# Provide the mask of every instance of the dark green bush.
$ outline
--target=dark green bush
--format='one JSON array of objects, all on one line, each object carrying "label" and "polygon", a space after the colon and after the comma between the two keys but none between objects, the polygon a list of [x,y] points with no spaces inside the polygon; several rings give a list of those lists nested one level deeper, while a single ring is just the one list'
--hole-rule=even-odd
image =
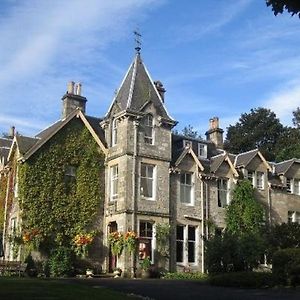
[{"label": "dark green bush", "polygon": [[51,253],[49,260],[49,265],[50,275],[53,277],[64,277],[73,275],[73,270],[74,270],[73,266],[74,256],[73,252],[68,248],[66,247],[60,247],[58,248],[53,250]]},{"label": "dark green bush", "polygon": [[295,284],[297,281],[297,276],[300,276],[300,271],[298,267],[300,264],[300,248],[289,248],[287,249],[279,250],[274,253],[273,258],[273,264],[272,271],[277,283],[285,285]]},{"label": "dark green bush", "polygon": [[190,280],[206,280],[208,276],[206,274],[199,272],[177,272],[173,273],[169,272],[162,277],[165,279],[173,279]]},{"label": "dark green bush", "polygon": [[210,277],[208,281],[212,285],[217,286],[232,287],[251,288],[255,288],[270,287],[274,286],[274,281],[272,273],[254,272],[233,272],[231,273],[220,274]]}]

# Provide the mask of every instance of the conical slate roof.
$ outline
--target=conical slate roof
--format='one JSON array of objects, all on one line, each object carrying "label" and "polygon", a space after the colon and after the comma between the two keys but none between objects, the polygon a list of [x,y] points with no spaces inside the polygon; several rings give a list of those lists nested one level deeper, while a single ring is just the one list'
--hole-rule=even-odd
[{"label": "conical slate roof", "polygon": [[109,116],[112,107],[115,103],[123,112],[125,110],[130,111],[139,112],[149,103],[153,103],[153,104],[157,111],[158,115],[166,119],[173,120],[168,113],[160,96],[141,58],[140,53],[137,53],[124,78],[108,113]]}]

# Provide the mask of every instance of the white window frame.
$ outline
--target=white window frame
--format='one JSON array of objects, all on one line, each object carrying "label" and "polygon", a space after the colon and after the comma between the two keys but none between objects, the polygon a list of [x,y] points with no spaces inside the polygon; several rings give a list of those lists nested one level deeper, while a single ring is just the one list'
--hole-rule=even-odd
[{"label": "white window frame", "polygon": [[198,157],[205,158],[207,158],[207,145],[202,143],[198,143]]},{"label": "white window frame", "polygon": [[[177,226],[182,227],[183,227],[183,240],[181,240],[177,239],[177,234],[176,237],[176,243],[179,242],[183,242],[183,261],[181,262],[177,261],[177,253],[176,256],[176,264],[179,265],[184,265],[182,266],[190,265],[194,266],[198,265],[198,254],[199,244],[199,240],[198,236],[199,230],[198,226],[188,224],[188,225],[177,224],[176,229],[176,233],[177,231]],[[188,255],[189,257],[189,246],[188,248],[190,242],[194,243],[194,260],[193,262],[189,262]],[[194,228],[195,232],[195,238],[193,241],[188,239],[188,233],[189,227]],[[177,249],[177,244],[176,246],[176,251]]]},{"label": "white window frame", "polygon": [[[156,196],[156,167],[155,165],[142,162],[140,165],[140,196],[145,199],[154,201]],[[142,183],[143,179],[147,180],[145,181],[151,180],[152,184],[152,188],[151,190],[152,196],[150,197],[144,195],[143,192],[143,188]],[[148,171],[148,168],[152,168],[152,177],[148,177],[147,175]],[[144,165],[146,168],[146,176],[144,177],[142,175],[142,169]]]},{"label": "white window frame", "polygon": [[111,143],[112,148],[113,146],[117,145],[118,141],[118,121],[117,119],[113,119],[112,124],[112,132],[111,139],[112,137]]},{"label": "white window frame", "polygon": [[[229,204],[230,200],[230,179],[228,178],[219,178],[217,181],[217,187],[218,203],[218,207],[224,208],[225,207]],[[226,196],[225,203],[222,203],[222,199],[220,198],[221,192],[225,194],[226,192]],[[224,187],[224,181],[226,181],[226,185],[225,188],[220,188],[220,183],[222,183],[222,187]]]},{"label": "white window frame", "polygon": [[256,171],[255,177],[256,183],[256,188],[260,190],[264,190],[265,186],[265,173],[260,171]]},{"label": "white window frame", "polygon": [[[190,172],[182,172],[180,173],[179,184],[180,189],[179,194],[180,203],[181,203],[188,206],[194,206],[194,185],[195,187],[194,180],[194,174]],[[184,199],[183,200],[181,196],[182,194],[182,190],[186,190],[189,189],[189,201],[183,201]],[[190,184],[187,183],[187,175],[190,176]],[[183,175],[185,179],[183,183],[182,181],[182,177]],[[184,195],[186,195],[185,192]]]},{"label": "white window frame", "polygon": [[[148,220],[140,220],[139,223],[139,239],[142,240],[149,240],[151,244],[151,250],[150,248],[151,256],[151,263],[154,263],[154,259],[156,246],[156,224]],[[151,237],[145,236],[141,236],[141,223],[146,223],[146,228],[148,223],[152,225],[152,235]]]},{"label": "white window frame", "polygon": [[289,222],[296,223],[300,224],[300,212],[298,211],[288,211],[288,224]]},{"label": "white window frame", "polygon": [[[110,167],[110,201],[115,201],[118,199],[119,193],[119,173],[118,166],[117,164]],[[114,187],[116,187],[116,191],[115,192]],[[114,185],[114,184],[116,180],[116,185]]]},{"label": "white window frame", "polygon": [[[143,121],[144,129],[145,127],[144,134],[144,141],[145,143],[150,145],[154,145],[154,118],[151,114],[147,114],[144,118]],[[147,133],[146,127],[147,128],[148,128],[151,133],[150,135],[146,135]]]},{"label": "white window frame", "polygon": [[293,188],[292,179],[290,178],[286,178],[286,189],[288,193],[292,193],[292,186]]},{"label": "white window frame", "polygon": [[293,194],[298,195],[300,195],[300,179],[296,178],[294,178],[293,181],[293,186],[292,184],[293,188]]}]

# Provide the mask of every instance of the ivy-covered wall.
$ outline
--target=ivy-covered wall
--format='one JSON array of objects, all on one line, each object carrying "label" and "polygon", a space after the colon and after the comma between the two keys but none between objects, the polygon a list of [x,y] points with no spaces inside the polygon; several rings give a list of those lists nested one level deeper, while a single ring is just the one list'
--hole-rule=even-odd
[{"label": "ivy-covered wall", "polygon": [[[104,191],[104,156],[99,147],[80,119],[74,119],[61,130],[24,163],[19,166],[19,198],[22,215],[22,233],[34,231],[39,239],[38,243],[41,249],[47,252],[60,245],[70,247],[75,236],[80,233],[95,230],[102,230],[101,226],[103,215]],[[75,170],[75,177],[65,175],[70,166]]]},{"label": "ivy-covered wall", "polygon": [[3,232],[4,217],[5,203],[6,194],[7,184],[7,176],[3,175],[0,175],[0,232]]}]

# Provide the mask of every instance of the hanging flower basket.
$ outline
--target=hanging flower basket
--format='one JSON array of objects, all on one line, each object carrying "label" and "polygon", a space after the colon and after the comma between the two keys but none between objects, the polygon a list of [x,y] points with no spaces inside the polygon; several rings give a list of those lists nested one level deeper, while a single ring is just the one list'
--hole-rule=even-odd
[{"label": "hanging flower basket", "polygon": [[88,252],[88,246],[93,242],[94,238],[94,233],[80,233],[75,236],[73,240],[74,250],[77,256],[84,258],[87,256]]},{"label": "hanging flower basket", "polygon": [[125,235],[124,238],[124,242],[125,246],[129,253],[135,252],[137,245],[137,235],[136,233],[132,231],[128,231]]},{"label": "hanging flower basket", "polygon": [[113,232],[109,234],[108,239],[109,244],[111,249],[112,254],[116,256],[118,256],[121,254],[124,247],[124,237],[122,233],[120,232]]}]

